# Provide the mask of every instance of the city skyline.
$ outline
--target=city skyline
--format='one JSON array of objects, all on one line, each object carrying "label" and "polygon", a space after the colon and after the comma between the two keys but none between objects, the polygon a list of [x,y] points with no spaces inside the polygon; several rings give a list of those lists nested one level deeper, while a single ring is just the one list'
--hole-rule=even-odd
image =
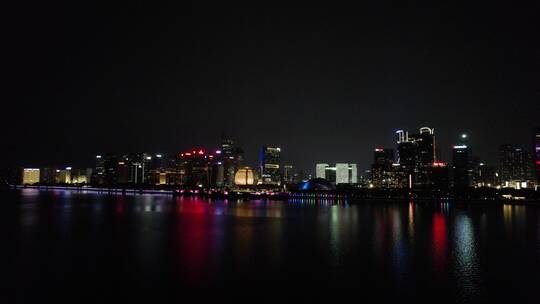
[{"label": "city skyline", "polygon": [[[257,167],[246,162],[244,149],[232,138],[222,132],[220,145],[210,148],[197,147],[171,154],[141,152],[119,153],[106,152],[95,156],[94,165],[89,168],[73,168],[71,163],[64,170],[63,166],[25,167],[22,171],[22,178],[15,173],[18,169],[10,170],[10,183],[57,185],[65,184],[109,186],[143,185],[147,187],[192,187],[220,189],[234,189],[239,183],[245,188],[261,187],[269,189],[294,189],[303,183],[309,182],[314,187],[323,179],[336,186],[351,185],[357,188],[439,190],[452,189],[459,192],[473,188],[499,188],[529,189],[537,187],[540,174],[538,153],[540,149],[538,128],[531,133],[533,146],[531,150],[509,144],[501,144],[498,148],[498,162],[494,164],[488,163],[474,151],[469,134],[462,133],[451,150],[451,160],[442,159],[437,135],[434,128],[423,126],[416,132],[402,129],[395,131],[395,146],[373,148],[373,160],[369,170],[359,172],[357,163],[336,162],[332,165],[326,162],[315,163],[315,172],[296,167],[294,162],[282,160],[282,147],[264,145],[260,147]],[[249,174],[251,182],[247,182]]]},{"label": "city skyline", "polygon": [[[485,155],[479,154],[476,148],[474,137],[469,133],[459,132],[452,144],[448,147],[441,147],[439,141],[449,141],[443,139],[438,132],[436,133],[437,147],[432,147],[434,155],[432,159],[427,163],[439,162],[452,163],[452,150],[457,146],[463,145],[466,141],[468,149],[473,149],[474,156],[479,158],[482,162],[491,166],[499,167],[501,161],[499,153],[502,145],[508,145],[529,152],[533,157],[537,150],[535,140],[536,133],[539,128],[532,128],[529,137],[530,141],[530,145],[519,145],[512,142],[500,143],[494,147],[492,153]],[[315,166],[318,163],[337,163],[350,162],[358,165],[358,176],[369,175],[371,170],[373,155],[373,150],[384,149],[397,149],[396,143],[399,144],[401,133],[408,134],[411,130],[411,137],[415,130],[419,130],[419,134],[426,128],[433,132],[437,129],[424,126],[415,128],[409,130],[403,129],[395,130],[390,137],[394,139],[385,145],[371,147],[367,150],[370,155],[370,159],[364,164],[357,159],[339,159],[335,160],[335,155],[322,160],[317,159],[314,163],[310,163],[305,167],[298,165],[303,162],[294,160],[287,153],[289,147],[285,147],[285,153],[281,153],[282,164],[294,165],[295,171],[301,170],[305,175],[317,176]],[[191,149],[209,151],[228,149],[224,146],[222,141],[221,146],[217,140],[213,145],[205,146],[200,145],[188,147],[173,152],[153,151],[149,149],[143,151],[109,151],[111,150],[99,151],[92,155],[84,155],[80,158],[69,161],[52,162],[45,160],[38,162],[24,161],[18,164],[7,167],[57,167],[61,168],[67,166],[87,167],[93,165],[95,156],[109,153],[122,155],[126,155],[132,153],[151,153],[162,155],[166,158],[174,158],[179,155],[183,155],[182,151],[191,151]],[[224,133],[221,133],[221,140],[228,140],[241,150],[242,158],[242,162],[251,167],[260,168],[260,155],[262,144],[258,146],[253,156],[245,152],[242,144],[229,137]],[[399,152],[396,150],[395,158],[399,158]],[[283,149],[283,146],[275,145],[279,150]],[[532,166],[538,165],[533,162]],[[342,150],[346,150],[345,146]]]},{"label": "city skyline", "polygon": [[[12,21],[16,29],[8,35],[10,57],[6,70],[9,78],[6,93],[10,115],[2,122],[5,138],[0,160],[3,165],[28,163],[69,162],[104,151],[137,151],[154,150],[170,153],[198,146],[212,146],[221,132],[227,133],[243,146],[250,163],[255,163],[259,146],[263,144],[281,145],[287,151],[285,155],[307,171],[318,161],[359,163],[362,170],[368,166],[372,147],[386,146],[393,141],[388,135],[398,129],[417,129],[419,124],[434,127],[440,136],[440,146],[450,148],[460,133],[469,132],[476,153],[491,163],[495,162],[498,144],[505,143],[526,147],[530,145],[530,128],[537,126],[539,109],[537,86],[538,72],[535,33],[537,21],[535,10],[491,6],[489,13],[482,7],[452,5],[420,9],[386,6],[349,10],[344,7],[243,7],[215,6],[210,8],[197,4],[174,7],[141,4],[97,6],[76,4],[56,6],[36,3],[33,9],[24,8],[25,16]],[[446,149],[441,149],[445,160],[451,156]]]}]

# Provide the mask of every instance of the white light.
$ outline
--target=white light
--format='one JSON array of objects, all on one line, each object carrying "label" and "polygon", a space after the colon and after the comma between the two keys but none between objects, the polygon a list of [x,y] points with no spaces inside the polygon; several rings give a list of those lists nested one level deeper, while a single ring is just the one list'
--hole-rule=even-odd
[{"label": "white light", "polygon": [[101,155],[97,155],[96,158],[99,159],[103,157]]},{"label": "white light", "polygon": [[157,154],[156,156],[157,158],[161,158],[163,156],[161,154]]},{"label": "white light", "polygon": [[147,156],[146,158],[147,160],[151,160],[153,158],[151,156]]},{"label": "white light", "polygon": [[71,170],[73,168],[71,167],[66,167],[66,170]]},{"label": "white light", "polygon": [[456,149],[465,149],[468,147],[465,145],[457,145],[452,148]]},{"label": "white light", "polygon": [[461,137],[463,139],[465,139],[469,136],[466,134],[462,134]]}]

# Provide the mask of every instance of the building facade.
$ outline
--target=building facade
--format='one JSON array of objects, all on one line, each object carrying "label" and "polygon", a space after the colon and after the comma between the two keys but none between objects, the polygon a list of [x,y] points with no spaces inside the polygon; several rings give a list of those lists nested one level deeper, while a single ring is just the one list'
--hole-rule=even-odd
[{"label": "building facade", "polygon": [[259,183],[266,185],[281,185],[281,173],[280,166],[281,152],[281,148],[277,147],[263,146],[260,151],[259,160],[260,179]]}]

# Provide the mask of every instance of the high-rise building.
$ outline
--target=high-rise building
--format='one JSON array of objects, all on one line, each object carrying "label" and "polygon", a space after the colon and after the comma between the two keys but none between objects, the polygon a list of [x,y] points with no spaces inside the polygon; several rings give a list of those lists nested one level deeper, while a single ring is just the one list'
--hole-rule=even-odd
[{"label": "high-rise building", "polygon": [[535,169],[536,181],[537,185],[540,185],[540,127],[537,128],[533,130],[533,143],[534,163]]},{"label": "high-rise building", "polygon": [[412,186],[431,186],[429,174],[433,171],[433,165],[437,160],[436,146],[434,130],[433,128],[425,127],[421,127],[418,134],[410,134],[403,130],[397,130],[398,163],[401,169],[409,178]]},{"label": "high-rise building", "polygon": [[40,182],[40,169],[34,168],[24,168],[22,171],[22,184],[28,185],[35,184]]},{"label": "high-rise building", "polygon": [[281,183],[280,168],[280,164],[281,148],[277,147],[262,146],[260,152],[259,163],[261,180],[260,183],[268,185],[278,185]]},{"label": "high-rise building", "polygon": [[243,150],[235,145],[233,140],[223,134],[222,137],[221,150],[216,151],[216,153],[222,163],[224,172],[223,175],[223,185],[227,187],[232,187],[235,183],[235,174],[239,168],[243,166]]},{"label": "high-rise building", "polygon": [[212,186],[212,172],[214,159],[214,155],[206,153],[204,149],[194,149],[194,150],[186,152],[180,154],[180,158],[178,164],[181,176],[181,180],[180,183],[191,187],[200,186]]},{"label": "high-rise building", "polygon": [[500,145],[499,151],[500,171],[500,178],[501,186],[505,187],[520,188],[527,188],[533,186],[535,178],[533,175],[533,155],[528,151],[522,148],[516,148],[508,144]]},{"label": "high-rise building", "polygon": [[449,186],[449,174],[448,167],[447,163],[441,162],[434,162],[429,169],[429,174],[427,175],[428,179],[426,185],[429,187],[437,189],[447,189]]},{"label": "high-rise building", "polygon": [[473,169],[472,166],[472,153],[470,148],[466,145],[454,145],[452,152],[452,158],[453,188],[464,188],[472,186]]},{"label": "high-rise building", "polygon": [[319,163],[317,164],[316,165],[316,178],[322,178],[327,179],[326,171],[328,167],[329,169],[329,164],[325,163]]},{"label": "high-rise building", "polygon": [[325,163],[316,164],[316,177],[325,179],[336,185],[341,184],[354,184],[358,183],[358,177],[357,166],[356,164],[342,163],[336,163],[335,166],[331,166]]},{"label": "high-rise building", "polygon": [[70,167],[65,167],[67,168],[63,169],[56,170],[56,183],[59,184],[68,184],[72,183],[72,168]]},{"label": "high-rise building", "polygon": [[390,184],[392,184],[391,176],[394,169],[393,165],[394,163],[394,150],[381,148],[376,148],[374,151],[374,159],[373,164],[371,170],[371,183],[373,187],[378,188],[390,188]]},{"label": "high-rise building", "polygon": [[478,166],[475,171],[475,175],[474,184],[475,187],[496,187],[498,184],[496,167],[488,165],[484,163],[480,162]]},{"label": "high-rise building", "polygon": [[293,166],[291,165],[284,165],[283,168],[283,182],[286,184],[292,184],[293,182],[294,173],[293,170]]}]

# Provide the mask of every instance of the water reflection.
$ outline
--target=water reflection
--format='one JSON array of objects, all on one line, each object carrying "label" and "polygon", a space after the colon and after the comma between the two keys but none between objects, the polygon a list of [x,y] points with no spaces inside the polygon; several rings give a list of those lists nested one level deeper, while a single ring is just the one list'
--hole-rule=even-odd
[{"label": "water reflection", "polygon": [[[119,196],[84,193],[21,191],[12,209],[4,210],[12,220],[0,222],[9,229],[0,229],[0,233],[9,234],[16,247],[9,258],[36,279],[57,270],[67,275],[99,273],[99,279],[113,275],[110,281],[131,278],[142,286],[154,286],[164,282],[172,286],[235,286],[263,281],[348,286],[409,295],[434,290],[443,297],[476,300],[486,288],[492,288],[504,279],[529,276],[535,279],[540,268],[540,213],[537,206],[493,205],[461,205],[445,202],[390,202],[378,201],[349,205],[346,201],[316,200],[271,201],[267,200],[205,200],[200,198],[141,195]],[[512,258],[511,264],[507,263],[509,254]]]},{"label": "water reflection", "polygon": [[446,219],[442,212],[438,211],[433,214],[432,234],[433,240],[432,239],[433,251],[433,260],[435,273],[440,279],[446,275],[447,263],[447,226]]},{"label": "water reflection", "polygon": [[458,289],[462,298],[470,300],[473,296],[478,295],[479,290],[478,273],[479,265],[477,255],[477,250],[474,232],[474,227],[469,216],[465,214],[459,214],[455,220],[454,225],[454,252],[453,256],[454,262],[454,274],[457,278]]}]

